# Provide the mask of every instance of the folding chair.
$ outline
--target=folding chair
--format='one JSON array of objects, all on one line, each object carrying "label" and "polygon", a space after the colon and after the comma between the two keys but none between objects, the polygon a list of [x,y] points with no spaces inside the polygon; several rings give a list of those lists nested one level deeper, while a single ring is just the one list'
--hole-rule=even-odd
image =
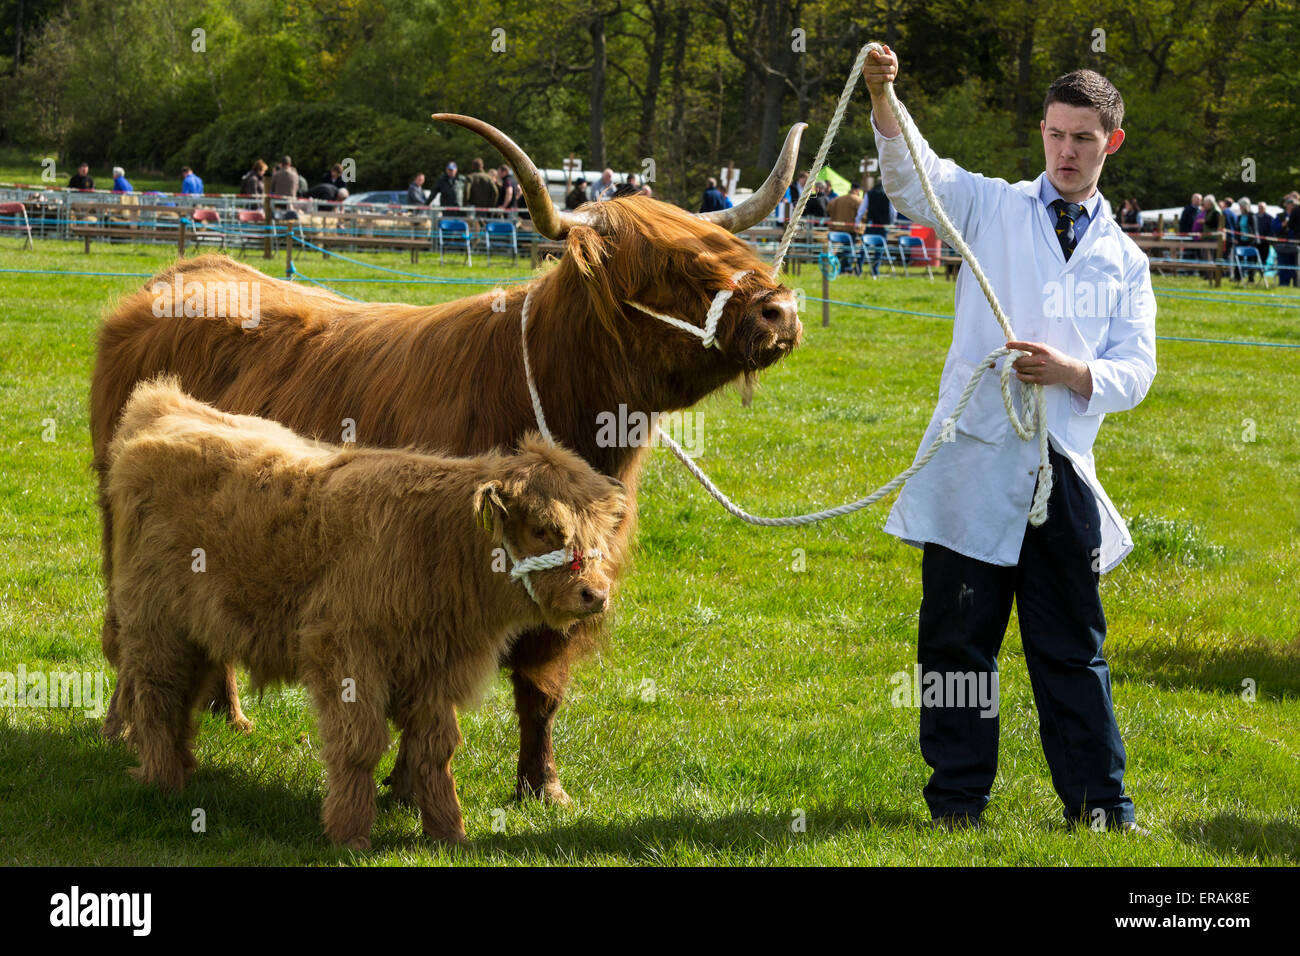
[{"label": "folding chair", "polygon": [[898,242],[901,258],[903,263],[905,276],[908,275],[907,267],[909,262],[918,260],[926,263],[926,270],[929,278],[933,280],[933,273],[928,263],[929,257],[923,241],[920,237],[906,235],[898,237]]},{"label": "folding chair", "polygon": [[[31,227],[27,215],[25,205],[21,202],[12,202],[0,203],[0,229],[6,229],[11,228],[25,233],[25,240],[24,249],[34,249]],[[18,222],[21,217],[21,226]]]},{"label": "folding chair", "polygon": [[830,231],[827,236],[833,253],[840,257],[842,267],[846,266],[845,256],[847,256],[847,266],[851,266],[854,275],[860,275],[863,255],[856,247],[854,237],[851,233],[840,231]]},{"label": "folding chair", "polygon": [[509,245],[512,259],[512,266],[517,260],[518,252],[516,224],[512,221],[490,220],[484,223],[484,239],[488,265],[491,261],[492,236],[509,237],[500,241]]},{"label": "folding chair", "polygon": [[1264,288],[1268,289],[1268,275],[1258,249],[1253,246],[1234,246],[1232,254],[1233,262],[1238,272],[1240,283],[1245,283],[1248,270],[1259,270]]},{"label": "folding chair", "polygon": [[462,246],[465,252],[468,265],[472,266],[471,235],[467,221],[461,219],[443,218],[438,220],[438,244],[440,266],[444,261],[444,246]]},{"label": "folding chair", "polygon": [[882,235],[870,233],[862,235],[862,243],[865,260],[870,263],[872,279],[878,278],[879,267],[882,257],[889,265],[891,272],[895,268],[886,238]]},{"label": "folding chair", "polygon": [[[267,234],[266,218],[263,210],[257,209],[244,209],[237,211],[237,228],[234,233],[236,237],[238,245],[241,250],[262,244]],[[271,237],[274,241],[274,232]]]},{"label": "folding chair", "polygon": [[221,225],[219,213],[214,209],[195,209],[191,217],[195,230],[193,240],[199,244],[204,243],[217,244],[224,249],[226,237]]}]

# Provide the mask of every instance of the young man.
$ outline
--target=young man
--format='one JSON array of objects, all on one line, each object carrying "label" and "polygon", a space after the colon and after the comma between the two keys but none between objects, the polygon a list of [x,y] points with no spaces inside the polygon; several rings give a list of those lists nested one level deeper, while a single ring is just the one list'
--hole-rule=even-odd
[{"label": "young man", "polygon": [[[1068,822],[1137,831],[1132,800],[1124,792],[1125,752],[1112,706],[1109,670],[1101,652],[1106,626],[1097,581],[1133,548],[1126,526],[1096,477],[1091,448],[1104,415],[1133,408],[1143,399],[1155,374],[1154,305],[1147,258],[1105,212],[1097,184],[1104,162],[1124,142],[1122,97],[1102,76],[1086,69],[1058,78],[1049,88],[1040,125],[1047,170],[1033,182],[1010,183],[968,172],[923,146],[920,160],[949,216],[977,256],[1021,339],[1007,343],[968,267],[959,272],[953,339],[941,379],[939,403],[920,447],[942,434],[949,438],[932,461],[906,484],[886,523],[886,530],[923,549],[918,658],[925,684],[937,673],[945,688],[996,686],[997,658],[1014,598],[1044,751]],[[955,692],[921,700],[921,753],[933,772],[924,794],[936,827],[976,824],[989,799],[997,767],[998,711]],[[1017,439],[1005,415],[996,372],[986,373],[956,427],[944,423],[983,356],[1002,345],[1027,352],[1013,362],[1017,379],[1044,386],[1053,480],[1046,523],[1036,528],[1026,521],[1036,484],[1038,445]],[[887,47],[864,65],[884,185],[895,206],[915,221],[938,227],[883,89],[898,72],[898,59]]]}]

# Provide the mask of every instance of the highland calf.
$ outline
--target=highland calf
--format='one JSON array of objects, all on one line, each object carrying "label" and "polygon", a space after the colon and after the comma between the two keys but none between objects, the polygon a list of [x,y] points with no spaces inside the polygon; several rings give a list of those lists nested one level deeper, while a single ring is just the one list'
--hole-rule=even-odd
[{"label": "highland calf", "polygon": [[110,592],[117,623],[120,717],[141,760],[135,776],[166,789],[181,789],[193,770],[193,711],[222,662],[244,663],[257,683],[301,680],[314,699],[328,775],[323,814],[326,832],[335,842],[366,849],[375,812],[374,768],[389,744],[388,718],[398,726],[408,758],[404,769],[427,836],[459,843],[466,837],[449,762],[460,740],[455,708],[474,701],[514,638],[531,627],[562,628],[605,611],[611,579],[601,559],[627,507],[623,487],[565,449],[525,435],[517,452],[450,458],[389,449],[340,448],[304,439],[266,419],[225,414],[182,393],[175,379],[158,379],[135,388],[108,451],[106,495],[115,530]]}]

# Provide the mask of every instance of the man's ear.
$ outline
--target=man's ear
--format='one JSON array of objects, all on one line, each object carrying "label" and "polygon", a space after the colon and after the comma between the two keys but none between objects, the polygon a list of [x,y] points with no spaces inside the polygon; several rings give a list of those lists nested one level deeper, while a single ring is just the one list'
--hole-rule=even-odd
[{"label": "man's ear", "polygon": [[496,479],[481,484],[475,491],[472,509],[479,524],[494,542],[500,543],[503,539],[505,523],[508,514],[502,489],[502,483]]},{"label": "man's ear", "polygon": [[1116,128],[1108,137],[1105,149],[1106,155],[1111,155],[1118,151],[1125,138],[1125,134],[1123,128]]}]

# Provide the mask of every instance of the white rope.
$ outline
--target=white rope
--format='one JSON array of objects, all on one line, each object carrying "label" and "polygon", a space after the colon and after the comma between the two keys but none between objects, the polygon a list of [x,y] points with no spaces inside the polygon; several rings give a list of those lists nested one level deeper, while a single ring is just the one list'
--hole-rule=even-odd
[{"label": "white rope", "polygon": [[[1045,521],[1053,478],[1049,455],[1044,386],[1020,382],[1023,417],[1015,410],[1010,380],[1014,360],[1027,352],[1001,347],[989,353],[969,380],[957,405],[932,443],[912,465],[865,498],[838,507],[804,515],[774,518],[752,515],[731,502],[669,436],[660,432],[660,438],[706,489],[729,513],[750,523],[763,526],[797,526],[848,514],[869,506],[905,483],[934,457],[954,423],[961,417],[986,369],[995,367],[998,357],[1006,357],[1000,373],[1003,403],[1008,419],[1017,435],[1026,442],[1037,434],[1040,458],[1037,483],[1029,514],[1030,524],[1040,527]],[[978,260],[947,215],[919,158],[920,151],[914,128],[896,96],[892,82],[884,85],[885,98],[897,119],[925,195],[944,233],[967,263],[984,292],[1008,342],[1017,338]],[[858,54],[815,159],[808,183],[814,182],[824,163],[868,54],[873,50],[882,50],[880,43],[865,44]],[[777,276],[812,190],[810,186],[801,192],[774,259],[773,276]]]},{"label": "white rope", "polygon": [[[659,432],[659,438],[728,512],[749,523],[761,526],[798,526],[849,514],[870,506],[902,485],[931,461],[965,411],[984,372],[996,366],[998,358],[1005,357],[1000,373],[1002,400],[1009,421],[1018,436],[1026,442],[1037,435],[1040,458],[1036,487],[1029,514],[1030,524],[1040,526],[1045,522],[1053,477],[1049,457],[1044,386],[1020,382],[1023,417],[1015,410],[1010,379],[1015,359],[1027,352],[1001,347],[987,354],[969,380],[952,412],[929,447],[912,465],[863,499],[822,511],[789,517],[766,517],[754,515],[734,504],[665,432]],[[943,232],[969,266],[988,300],[1008,342],[1016,339],[1014,331],[975,255],[949,219],[919,159],[919,148],[909,116],[904,112],[891,83],[884,84],[885,97],[898,122],[926,198]],[[858,54],[815,159],[809,181],[813,182],[824,164],[868,54],[883,47],[875,42],[866,44]],[[732,277],[733,289],[718,292],[701,328],[627,299],[627,304],[700,338],[704,346],[717,346],[715,333],[719,318],[743,272]],[[526,335],[531,287],[522,308],[523,357],[526,379],[539,429],[548,442],[555,444],[545,420],[529,361]],[[811,189],[801,191],[774,259],[773,274],[775,280],[804,211]]]},{"label": "white rope", "polygon": [[726,305],[735,292],[740,279],[749,274],[749,270],[744,270],[734,274],[731,278],[732,288],[721,290],[715,296],[706,315],[703,327],[698,327],[690,323],[656,311],[646,306],[631,300],[625,300],[625,303],[664,322],[700,338],[704,347],[722,348],[716,341],[716,329]]},{"label": "white rope", "polygon": [[542,554],[521,558],[517,558],[511,545],[505,541],[506,552],[512,561],[512,567],[509,573],[512,579],[522,581],[527,592],[535,603],[539,603],[529,575],[534,571],[548,570],[566,565],[579,564],[586,560],[599,560],[603,556],[599,550],[591,549],[585,552],[576,552],[572,549],[559,549]]}]

